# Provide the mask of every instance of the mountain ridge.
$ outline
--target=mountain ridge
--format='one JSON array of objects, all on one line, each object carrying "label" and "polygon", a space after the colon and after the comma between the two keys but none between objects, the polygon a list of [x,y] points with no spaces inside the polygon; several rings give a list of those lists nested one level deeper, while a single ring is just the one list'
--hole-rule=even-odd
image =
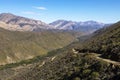
[{"label": "mountain ridge", "polygon": [[[58,20],[51,23],[47,24],[39,20],[36,20],[24,17],[19,16],[9,13],[1,13],[0,16],[0,20],[3,24],[3,21],[6,25],[10,25],[7,27],[5,25],[5,29],[16,31],[40,31],[44,29],[49,30],[53,29],[54,30],[70,30],[74,31],[83,32],[91,33],[105,26],[108,26],[112,24],[107,24],[94,21],[90,20],[92,21],[78,22],[72,21],[62,20]],[[4,26],[1,27],[4,28]]]},{"label": "mountain ridge", "polygon": [[[14,15],[15,14],[7,13],[1,13],[0,16],[0,21],[7,23],[5,24],[18,25],[16,26],[20,28],[17,29],[22,28],[20,29],[27,30],[24,28],[28,28],[27,32],[28,31],[32,31],[37,28],[40,29],[47,29],[51,27],[47,24],[39,20],[36,20],[23,17]],[[18,29],[18,31],[19,31],[19,30]]]},{"label": "mountain ridge", "polygon": [[59,20],[55,21],[49,24],[50,25],[54,26],[52,27],[56,29],[67,30],[71,30],[78,31],[89,32],[93,32],[97,30],[106,26],[109,26],[111,24],[107,24],[94,21],[90,20],[91,21],[79,22],[72,21],[62,20]]}]

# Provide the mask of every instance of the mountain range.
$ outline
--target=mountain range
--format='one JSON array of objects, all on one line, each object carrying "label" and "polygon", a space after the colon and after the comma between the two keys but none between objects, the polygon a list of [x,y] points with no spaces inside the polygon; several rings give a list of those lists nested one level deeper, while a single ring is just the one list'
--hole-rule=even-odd
[{"label": "mountain range", "polygon": [[58,20],[54,22],[49,24],[49,25],[53,26],[54,29],[67,30],[79,31],[84,32],[93,32],[97,30],[106,26],[109,26],[111,24],[107,24],[94,21],[90,21],[80,22],[69,21],[63,20]]},{"label": "mountain range", "polygon": [[7,13],[1,13],[0,16],[0,24],[4,25],[1,27],[9,30],[18,31],[39,31],[43,29],[51,29],[66,30],[70,30],[82,32],[86,32],[91,33],[105,26],[107,26],[111,24],[107,24],[94,21],[78,22],[70,21],[62,20],[58,20],[49,24],[47,24],[39,20],[36,20],[23,17],[14,15],[15,14]]}]

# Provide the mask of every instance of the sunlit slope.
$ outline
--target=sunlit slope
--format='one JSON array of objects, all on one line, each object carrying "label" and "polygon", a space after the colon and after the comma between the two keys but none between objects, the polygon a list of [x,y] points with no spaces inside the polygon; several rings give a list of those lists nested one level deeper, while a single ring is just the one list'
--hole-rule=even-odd
[{"label": "sunlit slope", "polygon": [[15,32],[10,31],[0,28],[0,64],[3,64],[15,62],[21,60],[27,59],[29,58],[33,58],[35,56],[40,55],[44,55],[49,51],[54,50],[52,49],[62,48],[62,47],[67,45],[71,43],[74,39],[75,41],[75,35],[69,32],[53,31],[42,31],[38,33],[36,32],[19,32],[15,31]]}]

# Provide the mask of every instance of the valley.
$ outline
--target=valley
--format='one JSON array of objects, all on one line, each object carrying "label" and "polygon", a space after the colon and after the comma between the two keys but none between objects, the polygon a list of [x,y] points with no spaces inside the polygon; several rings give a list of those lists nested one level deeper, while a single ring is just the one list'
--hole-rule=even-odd
[{"label": "valley", "polygon": [[[102,41],[107,42],[108,42],[107,40],[109,39],[110,35],[106,35],[109,33],[113,34],[112,36],[116,36],[117,37],[113,37],[111,38],[113,41],[108,44],[113,44],[114,40],[117,40],[118,40],[118,44],[119,42],[119,37],[118,38],[117,35],[120,36],[118,35],[120,34],[119,29],[120,31],[119,22],[109,27],[104,30],[103,30],[98,34],[93,35],[93,36],[84,42],[82,46],[79,46],[78,42],[74,44],[73,44],[74,46],[71,45],[66,48],[63,48],[63,50],[59,51],[56,57],[55,56],[51,57],[51,59],[47,61],[46,61],[47,59],[42,62],[36,66],[34,67],[32,71],[28,70],[25,74],[21,74],[21,73],[17,75],[10,79],[13,80],[21,80],[19,79],[26,80],[36,80],[40,79],[47,80],[60,80],[58,79],[65,80],[63,79],[68,80],[80,79],[87,80],[100,79],[104,80],[108,79],[109,80],[118,80],[120,77],[119,70],[120,72],[120,63],[119,61],[115,61],[113,58],[109,57],[109,59],[106,58],[101,55],[105,55],[103,54],[107,53],[107,50],[106,52],[102,51],[103,52],[99,51],[96,50],[100,50],[101,47],[96,48],[98,47],[100,42],[98,41],[102,39]],[[115,47],[111,49],[117,48],[115,49],[118,51],[116,54],[120,55],[119,54],[119,46],[115,46]],[[77,52],[73,52],[73,51],[72,48],[73,48],[74,48],[77,47]],[[90,46],[93,46],[95,43],[96,45],[95,49],[91,47]],[[105,56],[110,56],[114,53],[108,53],[110,54]],[[119,60],[118,56],[113,56],[118,60]],[[90,42],[93,41],[96,40],[96,42],[92,43]],[[88,43],[89,43],[89,47],[91,48],[86,47],[87,45],[88,47]],[[105,45],[105,43],[104,42],[104,47]],[[72,46],[72,47],[71,49],[71,47],[69,47]],[[105,48],[110,48],[108,47]],[[97,37],[95,37],[96,35]],[[97,38],[97,40],[95,39]],[[90,41],[88,42],[88,40]],[[80,44],[82,45],[82,43]],[[107,43],[106,45],[107,47]],[[112,30],[112,33],[111,32]],[[101,33],[102,32],[104,33]],[[98,39],[99,38],[101,39]],[[100,53],[97,53],[98,52]],[[32,77],[29,77],[30,76]]]},{"label": "valley", "polygon": [[33,58],[33,57],[41,55],[42,56],[46,55],[48,51],[50,51],[56,49],[61,48],[69,44],[75,40],[76,40],[75,33],[71,32],[66,32],[56,31],[52,32],[54,31],[49,31],[33,32],[21,32],[15,31],[17,32],[10,31],[0,28],[0,55],[1,53],[0,60],[0,65],[3,65],[9,63],[14,63],[19,61]]},{"label": "valley", "polygon": [[[44,23],[44,22],[27,18],[18,16],[8,13],[2,13],[4,14],[0,14],[0,47],[0,80],[119,80],[120,78],[120,22],[118,22],[114,24],[107,24],[99,23],[92,21],[80,22],[76,22],[60,20],[57,21],[49,24]],[[82,24],[84,24],[84,26],[80,26]],[[27,24],[27,29],[26,27]]]}]

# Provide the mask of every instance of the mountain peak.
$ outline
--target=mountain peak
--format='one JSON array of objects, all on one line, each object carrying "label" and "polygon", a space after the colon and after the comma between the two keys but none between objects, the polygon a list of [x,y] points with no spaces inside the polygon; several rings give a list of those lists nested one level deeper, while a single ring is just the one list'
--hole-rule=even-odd
[{"label": "mountain peak", "polygon": [[21,29],[25,31],[34,31],[38,29],[40,30],[41,29],[46,29],[50,28],[50,26],[43,22],[39,20],[35,20],[23,17],[14,15],[15,14],[7,13],[1,13],[0,16],[0,21],[7,23],[5,24],[16,25],[17,27],[17,29],[13,28],[15,29],[13,30],[22,31],[18,29]]},{"label": "mountain peak", "polygon": [[3,15],[1,16],[6,15],[15,15],[11,13],[1,13],[0,15]]},{"label": "mountain peak", "polygon": [[11,13],[1,13],[0,15],[0,19],[3,18],[7,19],[12,18],[19,17]]}]

